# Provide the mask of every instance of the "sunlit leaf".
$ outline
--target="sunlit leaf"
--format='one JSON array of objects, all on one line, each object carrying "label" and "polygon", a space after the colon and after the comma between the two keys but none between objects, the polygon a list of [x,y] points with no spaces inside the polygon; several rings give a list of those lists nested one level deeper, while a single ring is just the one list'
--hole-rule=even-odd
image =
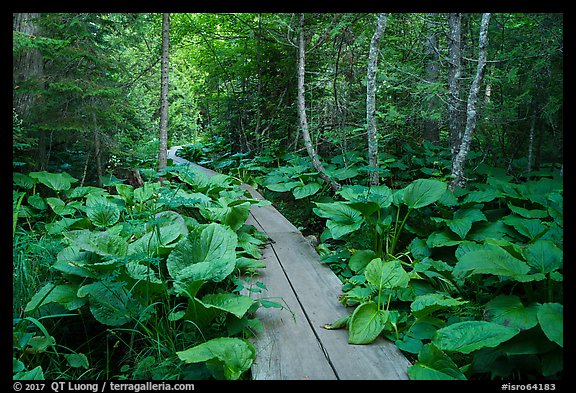
[{"label": "sunlit leaf", "polygon": [[375,340],[384,328],[388,317],[388,312],[383,310],[379,310],[377,306],[374,302],[370,301],[362,304],[355,309],[348,323],[349,336],[348,341],[351,344],[368,344]]},{"label": "sunlit leaf", "polygon": [[256,350],[247,340],[231,337],[223,337],[213,339],[194,347],[176,353],[181,360],[186,363],[214,362],[222,365],[225,379],[232,380],[237,380],[245,372],[250,368],[256,355]]},{"label": "sunlit leaf", "polygon": [[482,348],[489,347],[494,347],[508,340],[518,334],[520,330],[516,328],[503,326],[495,323],[484,321],[467,321],[463,322],[458,322],[438,330],[432,341],[438,348],[444,351],[458,352],[467,354]]}]

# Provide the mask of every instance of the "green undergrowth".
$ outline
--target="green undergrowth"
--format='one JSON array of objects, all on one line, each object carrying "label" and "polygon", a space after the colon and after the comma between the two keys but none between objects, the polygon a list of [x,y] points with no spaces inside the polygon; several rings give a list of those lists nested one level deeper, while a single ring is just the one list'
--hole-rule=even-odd
[{"label": "green undergrowth", "polygon": [[247,379],[256,353],[249,339],[262,326],[253,313],[260,307],[281,307],[277,302],[249,297],[250,293],[267,289],[257,278],[258,269],[265,267],[260,260],[262,248],[268,237],[246,223],[251,205],[267,203],[254,200],[238,186],[239,182],[227,175],[208,176],[187,166],[169,167],[161,175],[162,183],[153,177],[137,188],[111,177],[103,188],[78,185],[78,180],[66,173],[34,172],[26,174],[14,173],[13,208],[14,305],[13,326],[13,371],[16,379]]},{"label": "green undergrowth", "polygon": [[326,173],[343,186],[335,194],[323,183],[307,158],[294,154],[265,153],[258,156],[242,153],[211,158],[207,150],[193,158],[254,185],[306,234],[315,234],[320,242],[316,250],[343,282],[340,303],[351,310],[349,316],[325,325],[326,329],[347,329],[349,344],[369,344],[381,335],[394,342],[414,364],[408,370],[410,379],[555,379],[563,376],[563,182],[553,165],[528,173],[522,171],[524,161],[513,162],[507,170],[486,164],[484,155],[471,152],[468,161],[470,172],[466,188],[450,191],[450,151],[425,142],[422,146],[404,145],[400,155],[380,154],[381,185],[369,187],[367,173],[371,169],[361,155],[354,152],[338,155],[325,161]]}]

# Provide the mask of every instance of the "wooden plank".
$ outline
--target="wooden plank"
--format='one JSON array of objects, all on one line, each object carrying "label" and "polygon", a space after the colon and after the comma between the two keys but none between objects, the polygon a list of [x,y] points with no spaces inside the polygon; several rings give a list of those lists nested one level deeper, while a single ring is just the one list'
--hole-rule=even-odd
[{"label": "wooden plank", "polygon": [[273,247],[292,286],[320,342],[337,374],[339,379],[408,379],[407,368],[411,365],[394,343],[382,338],[368,345],[350,345],[347,341],[349,333],[345,330],[327,330],[322,326],[334,322],[337,318],[351,314],[338,300],[342,284],[328,266],[322,264],[318,255],[311,245],[299,234],[290,232],[268,233],[276,242]]},{"label": "wooden plank", "polygon": [[[274,379],[408,379],[407,372],[410,363],[393,343],[380,337],[370,345],[351,345],[347,343],[348,334],[346,330],[327,330],[322,327],[351,312],[338,301],[342,284],[330,268],[322,264],[320,258],[312,246],[305,240],[300,231],[272,206],[253,206],[247,223],[268,234],[272,242],[263,251],[263,260],[267,267],[255,279],[264,283],[268,291],[249,294],[255,298],[266,298],[283,303],[286,307],[282,310],[261,308],[256,312],[256,317],[261,321],[263,329],[253,341],[257,349],[257,356],[252,367],[252,377],[257,380]],[[255,199],[264,200],[261,194],[248,185],[241,185]],[[217,173],[200,166],[190,163],[210,176]],[[175,156],[174,163],[188,163],[188,161]]]},{"label": "wooden plank", "polygon": [[337,378],[327,359],[319,342],[316,337],[296,296],[288,282],[279,262],[272,248],[268,245],[263,252],[263,260],[266,265],[261,274],[252,278],[265,284],[267,291],[249,294],[254,298],[275,301],[283,305],[284,309],[270,308],[261,308],[254,314],[262,322],[263,330],[259,332],[253,342],[257,349],[257,354],[251,370],[253,380],[300,380],[304,379],[325,380],[333,380]]},{"label": "wooden plank", "polygon": [[[248,289],[241,293],[256,299],[266,299],[280,303],[285,307],[280,310],[276,308],[261,308],[254,314],[262,323],[263,330],[252,340],[257,349],[257,355],[251,369],[253,380],[260,380],[336,380],[336,374],[330,365],[298,300],[270,243],[264,248],[262,260],[266,264],[266,269],[261,269],[259,274],[251,279],[249,283],[262,282],[268,290],[258,292],[252,292]],[[256,226],[257,230],[264,231],[251,213],[245,224]],[[252,206],[252,210],[258,210],[263,207]],[[302,358],[301,353],[307,353],[306,357]]]}]

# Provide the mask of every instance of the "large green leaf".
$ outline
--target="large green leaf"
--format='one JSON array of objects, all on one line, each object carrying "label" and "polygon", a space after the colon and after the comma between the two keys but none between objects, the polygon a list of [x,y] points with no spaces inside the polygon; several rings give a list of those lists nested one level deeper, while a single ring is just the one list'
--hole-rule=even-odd
[{"label": "large green leaf", "polygon": [[458,262],[454,267],[453,274],[457,277],[463,277],[476,274],[491,274],[510,277],[520,280],[529,272],[530,268],[525,262],[513,257],[512,255],[500,247],[489,244],[485,244],[482,249],[475,250],[461,255]]},{"label": "large green leaf", "polygon": [[430,248],[450,246],[459,245],[463,241],[456,236],[452,231],[445,230],[443,231],[435,231],[429,235],[426,241],[426,245]]},{"label": "large green leaf", "polygon": [[435,293],[431,293],[418,296],[416,298],[412,303],[410,308],[416,317],[419,318],[432,313],[438,310],[461,305],[467,303],[467,301],[462,301],[451,297],[445,294]]},{"label": "large green leaf", "polygon": [[508,205],[511,211],[525,218],[544,218],[548,217],[548,213],[546,210],[536,209],[527,209],[520,207],[514,205],[509,202]]},{"label": "large green leaf", "polygon": [[201,208],[201,213],[204,217],[213,222],[218,222],[229,226],[236,231],[245,223],[250,213],[250,203],[246,201],[241,203],[231,204],[221,207],[211,207]]},{"label": "large green leaf", "polygon": [[90,269],[90,264],[96,263],[100,261],[100,257],[95,253],[82,250],[76,246],[67,246],[58,253],[56,262],[52,266],[52,268],[60,271],[66,274],[76,275],[82,277],[95,277],[97,274]]},{"label": "large green leaf", "polygon": [[559,248],[551,240],[538,240],[530,245],[524,250],[524,255],[528,264],[534,268],[537,272],[544,273],[549,273],[561,268],[563,264],[563,251]]},{"label": "large green leaf", "polygon": [[176,241],[182,238],[188,234],[188,229],[184,217],[177,213],[172,211],[164,211],[156,214],[153,220],[146,225],[148,232],[135,241],[129,244],[128,249],[128,254],[133,255],[141,255],[150,256],[167,255],[172,247],[176,246]]},{"label": "large green leaf", "polygon": [[78,181],[75,178],[64,172],[62,173],[51,173],[44,171],[40,172],[30,172],[29,175],[31,178],[35,179],[53,190],[58,191],[68,190],[71,187],[71,183]]},{"label": "large green leaf", "polygon": [[95,201],[89,204],[87,200],[86,214],[92,223],[97,227],[109,227],[117,223],[120,217],[120,211],[119,207],[115,204],[107,200],[107,198],[101,197],[97,197]]},{"label": "large green leaf", "polygon": [[247,340],[231,337],[220,337],[208,341],[199,345],[176,353],[182,362],[191,363],[210,362],[222,365],[224,378],[230,380],[237,380],[245,371],[249,370],[256,355],[256,350]]},{"label": "large green leaf", "polygon": [[433,344],[426,344],[418,354],[418,361],[412,366],[408,368],[408,374],[411,380],[465,380],[467,379],[450,357],[440,350]]},{"label": "large green leaf", "polygon": [[21,371],[17,373],[13,376],[13,380],[45,380],[45,377],[43,373],[42,366],[37,366],[31,370],[27,371]]},{"label": "large green leaf", "polygon": [[28,196],[27,200],[29,205],[37,209],[41,210],[45,210],[47,207],[47,205],[44,199],[40,196],[36,194]]},{"label": "large green leaf", "polygon": [[326,225],[334,239],[338,239],[346,235],[359,229],[363,223],[363,219],[360,212],[343,202],[325,203],[315,202],[317,207],[313,209],[314,213],[321,217],[328,219]]},{"label": "large green leaf", "polygon": [[69,199],[77,199],[85,197],[88,195],[104,196],[109,193],[103,188],[91,186],[78,186],[80,187],[75,187],[68,190],[66,194]]},{"label": "large green leaf", "polygon": [[526,308],[518,296],[510,295],[500,295],[488,302],[486,306],[486,314],[488,321],[494,322],[504,326],[509,326],[524,330],[529,329],[537,325],[538,321],[536,316],[537,308],[535,304]]},{"label": "large green leaf", "polygon": [[431,204],[439,200],[444,194],[447,188],[447,184],[438,180],[430,179],[417,179],[408,185],[403,191],[403,196],[402,201],[410,208],[417,209]]},{"label": "large green leaf", "polygon": [[71,231],[66,233],[66,237],[70,240],[73,245],[82,250],[94,252],[102,256],[116,256],[121,257],[126,256],[128,249],[128,244],[125,239],[117,235],[107,232],[92,232],[88,230],[78,230],[76,231]]},{"label": "large green leaf", "polygon": [[238,240],[235,232],[228,227],[217,223],[199,225],[193,230],[175,246],[167,259],[167,266],[169,274],[177,283],[184,284],[196,281],[213,281],[218,282],[223,280],[234,270],[236,261],[236,248]]},{"label": "large green leaf", "polygon": [[455,211],[453,220],[446,220],[447,226],[463,240],[466,236],[466,235],[470,230],[474,222],[483,221],[487,221],[487,219],[480,209],[472,208],[467,209],[462,209]]},{"label": "large green leaf", "polygon": [[311,183],[301,184],[293,188],[292,191],[293,194],[295,199],[300,199],[311,196],[315,194],[321,189],[321,185],[319,183],[313,182],[309,182]]},{"label": "large green leaf", "polygon": [[357,203],[368,202],[372,202],[381,208],[387,208],[392,202],[392,191],[388,187],[384,185],[369,187],[358,185],[347,186],[342,187],[338,192],[343,198],[351,202]]},{"label": "large green leaf", "polygon": [[126,262],[125,266],[127,274],[134,279],[140,281],[144,281],[151,284],[162,284],[163,282],[157,275],[155,271],[148,266],[146,266],[138,262]]},{"label": "large green leaf", "polygon": [[143,186],[135,189],[133,195],[135,201],[141,203],[145,202],[154,198],[156,194],[160,188],[160,183],[145,183]]},{"label": "large green leaf", "polygon": [[438,330],[432,341],[438,348],[444,351],[458,352],[467,354],[482,348],[489,347],[495,347],[501,343],[506,341],[513,337],[520,332],[520,329],[500,325],[495,323],[484,321],[466,321],[453,324]]},{"label": "large green leaf", "polygon": [[393,261],[388,261],[384,262],[380,258],[376,258],[367,265],[365,271],[365,275],[368,281],[379,289],[386,288],[402,288],[407,287],[410,279],[409,275],[403,268],[400,262],[395,260]]},{"label": "large green leaf", "polygon": [[513,228],[518,232],[529,239],[533,240],[537,238],[544,232],[548,230],[548,227],[543,224],[541,220],[537,219],[530,219],[522,218],[514,215],[510,215],[503,218],[502,221],[507,225]]},{"label": "large green leaf", "polygon": [[473,191],[467,194],[462,203],[463,204],[476,203],[480,203],[489,202],[501,196],[501,193],[497,189],[493,188],[486,189],[488,190]]},{"label": "large green leaf", "polygon": [[537,317],[542,329],[548,338],[552,341],[563,347],[563,305],[559,303],[544,303],[538,308]]},{"label": "large green leaf", "polygon": [[58,216],[65,216],[72,215],[76,212],[76,208],[67,204],[59,198],[51,197],[46,198],[46,202]]},{"label": "large green leaf", "polygon": [[202,298],[201,303],[205,308],[215,308],[230,313],[241,319],[255,302],[251,297],[229,293],[220,293],[218,294],[208,294]]},{"label": "large green leaf", "polygon": [[288,181],[290,182],[275,183],[267,184],[265,187],[272,191],[277,192],[287,192],[298,186],[302,185],[302,183],[298,181]]},{"label": "large green leaf", "polygon": [[383,310],[378,309],[378,307],[374,302],[370,301],[364,303],[357,307],[351,316],[348,325],[349,335],[348,342],[351,344],[368,344],[375,340],[383,330],[388,319],[388,312]]},{"label": "large green leaf", "polygon": [[35,182],[36,181],[29,176],[18,172],[13,172],[13,183],[22,188],[31,189],[34,187]]},{"label": "large green leaf", "polygon": [[352,271],[356,273],[360,273],[364,271],[365,267],[374,259],[376,258],[376,253],[372,250],[357,250],[350,258],[349,262],[349,266]]},{"label": "large green leaf", "polygon": [[75,368],[81,368],[88,369],[89,367],[89,363],[88,359],[86,355],[82,353],[74,353],[72,354],[64,354],[64,358],[66,359],[69,366]]},{"label": "large green leaf", "polygon": [[49,235],[57,235],[61,234],[74,224],[80,222],[84,220],[83,218],[77,218],[63,217],[59,220],[46,224],[46,229]]},{"label": "large green leaf", "polygon": [[90,310],[96,320],[103,324],[111,326],[120,326],[125,324],[134,319],[138,319],[142,308],[129,291],[125,288],[123,283],[117,282],[97,282],[83,286],[79,289],[77,295],[80,297],[88,296]]},{"label": "large green leaf", "polygon": [[68,284],[56,285],[52,283],[48,283],[37,292],[28,303],[24,311],[29,312],[34,310],[45,304],[52,303],[58,303],[65,307],[68,310],[74,310],[80,308],[86,303],[85,299],[80,298],[76,295],[79,287],[77,284]]}]

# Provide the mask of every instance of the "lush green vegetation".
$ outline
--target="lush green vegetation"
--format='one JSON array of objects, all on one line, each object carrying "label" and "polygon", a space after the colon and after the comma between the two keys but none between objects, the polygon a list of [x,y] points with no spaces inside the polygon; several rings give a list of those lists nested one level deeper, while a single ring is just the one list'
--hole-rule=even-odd
[{"label": "lush green vegetation", "polygon": [[[255,268],[262,267],[260,248],[267,237],[250,225],[245,225],[251,204],[262,203],[251,199],[238,199],[246,195],[232,178],[223,175],[210,178],[196,170],[176,167],[163,175],[165,184],[149,180],[141,187],[135,188],[116,179],[109,181],[106,188],[72,185],[78,181],[66,173],[33,172],[15,176],[14,210],[23,225],[14,227],[15,261],[15,282],[21,285],[15,288],[14,307],[27,316],[14,319],[15,378],[28,378],[39,375],[48,378],[130,378],[163,379],[211,377],[237,379],[248,369],[255,355],[254,347],[246,339],[260,324],[251,316],[259,306],[277,306],[274,302],[254,300],[243,293],[262,289],[255,280],[250,279]],[[215,355],[205,358],[206,347]]]},{"label": "lush green vegetation", "polygon": [[411,379],[524,378],[553,378],[563,373],[563,184],[557,170],[550,169],[527,173],[520,166],[518,176],[506,175],[506,169],[482,164],[482,156],[471,162],[477,167],[467,189],[448,190],[446,181],[450,160],[438,159],[451,153],[426,142],[421,147],[403,146],[407,154],[402,157],[385,156],[386,183],[393,185],[368,186],[367,167],[362,157],[350,154],[345,165],[343,156],[335,156],[326,170],[340,181],[350,181],[334,195],[319,183],[311,163],[303,157],[288,155],[279,163],[270,156],[258,156],[252,160],[244,156],[219,157],[211,162],[213,167],[241,175],[244,181],[254,183],[307,233],[316,234],[320,240],[317,251],[343,282],[341,304],[351,308],[351,315],[325,328],[348,328],[350,344],[367,344],[383,333],[415,361],[409,372]]},{"label": "lush green vegetation", "polygon": [[[279,307],[279,303],[247,297],[249,291],[266,291],[256,274],[266,236],[246,223],[250,206],[257,203],[238,184],[252,184],[305,234],[318,238],[317,251],[342,281],[341,303],[351,314],[325,327],[347,330],[350,344],[365,344],[382,335],[394,342],[414,364],[408,371],[411,379],[554,379],[563,377],[563,14],[492,14],[488,30],[487,60],[475,109],[467,111],[479,57],[480,14],[388,14],[376,71],[377,166],[370,164],[367,152],[366,73],[376,14],[231,14],[170,14],[168,145],[183,145],[178,155],[222,173],[211,178],[186,166],[169,166],[158,171],[162,14],[49,13],[14,15],[13,56],[13,378],[85,379],[250,379],[249,368],[256,355],[249,339],[260,326],[253,313],[260,307]],[[463,186],[452,188],[454,158],[464,137],[450,132],[455,126],[462,134],[473,111],[475,120]],[[305,145],[296,96],[303,95],[311,143],[324,167],[319,170]],[[461,61],[456,91],[453,82],[455,44],[449,37],[455,15],[461,24],[457,49]],[[305,65],[305,91],[298,91],[298,65]],[[379,184],[369,181],[378,172]]]}]

